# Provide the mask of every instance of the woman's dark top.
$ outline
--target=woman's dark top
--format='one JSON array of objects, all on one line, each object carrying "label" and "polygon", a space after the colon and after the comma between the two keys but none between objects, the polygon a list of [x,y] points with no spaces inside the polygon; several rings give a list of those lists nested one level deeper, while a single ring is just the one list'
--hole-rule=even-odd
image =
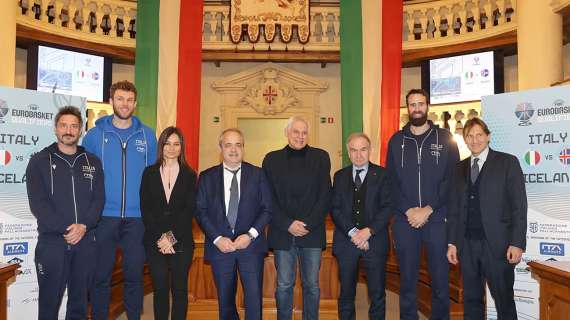
[{"label": "woman's dark top", "polygon": [[197,178],[195,172],[189,167],[180,166],[180,170],[172,191],[169,202],[167,202],[160,172],[160,165],[156,164],[146,167],[142,177],[140,193],[141,212],[145,229],[144,242],[145,246],[158,249],[156,243],[165,232],[171,231],[178,242],[174,246],[175,251],[192,250],[194,245],[192,230],[192,221],[196,207],[196,182]]}]

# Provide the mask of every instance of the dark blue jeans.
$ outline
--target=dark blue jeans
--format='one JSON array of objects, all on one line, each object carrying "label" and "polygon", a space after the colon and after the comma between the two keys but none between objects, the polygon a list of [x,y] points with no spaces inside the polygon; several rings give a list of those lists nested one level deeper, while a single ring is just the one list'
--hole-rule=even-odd
[{"label": "dark blue jeans", "polygon": [[108,318],[111,289],[111,279],[115,263],[116,249],[119,245],[122,250],[122,269],[124,280],[124,287],[123,298],[128,319],[140,319],[143,300],[143,273],[145,258],[145,250],[143,244],[144,227],[141,218],[128,218],[102,217],[98,224],[96,233],[97,241],[97,267],[95,273],[94,285],[91,293],[92,311],[93,320],[107,320]]},{"label": "dark blue jeans", "polygon": [[293,289],[295,284],[297,264],[297,258],[300,262],[300,266],[303,300],[303,320],[318,320],[319,310],[320,291],[319,284],[319,274],[321,263],[322,248],[301,248],[293,245],[290,250],[274,250],[275,262],[277,273],[277,280],[276,299],[278,320],[288,320],[292,319],[293,302]]}]

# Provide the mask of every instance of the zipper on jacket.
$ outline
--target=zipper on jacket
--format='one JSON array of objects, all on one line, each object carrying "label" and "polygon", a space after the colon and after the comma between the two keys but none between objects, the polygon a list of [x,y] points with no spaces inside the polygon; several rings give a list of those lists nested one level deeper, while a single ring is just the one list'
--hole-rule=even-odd
[{"label": "zipper on jacket", "polygon": [[71,172],[72,184],[73,202],[74,204],[75,220],[76,225],[78,222],[77,208],[76,199],[75,187],[74,176],[74,171],[72,167],[70,170]]},{"label": "zipper on jacket", "polygon": [[122,158],[122,180],[121,211],[121,218],[125,218],[125,212],[126,192],[126,152],[127,142],[122,142],[121,140]]},{"label": "zipper on jacket", "polygon": [[[431,128],[422,141],[420,145],[418,145],[418,143],[416,139],[404,135],[404,139],[408,139],[413,141],[416,145],[417,158],[418,178],[418,196],[419,206],[422,207],[422,203],[421,182],[421,162],[422,158],[421,156],[424,142],[425,142],[433,130],[433,128]],[[402,162],[403,160],[403,153],[402,155]]]},{"label": "zipper on jacket", "polygon": [[75,185],[74,174],[74,167],[75,163],[79,157],[85,155],[84,153],[77,155],[72,164],[67,161],[67,160],[56,153],[53,154],[55,155],[61,159],[69,165],[70,172],[71,174],[72,192],[74,208],[75,223],[77,224],[78,222],[78,215],[76,199]]},{"label": "zipper on jacket", "polygon": [[[418,162],[418,186],[419,206],[423,207],[422,203],[421,184],[421,168],[422,152],[423,146],[428,137],[430,136],[433,130],[433,128],[431,128],[422,141],[419,147]],[[416,142],[416,147],[417,145],[417,140]]]},{"label": "zipper on jacket", "polygon": [[421,186],[421,157],[422,147],[419,148],[418,161],[418,190],[419,202],[419,206],[420,208],[424,206],[422,206]]},{"label": "zipper on jacket", "polygon": [[122,178],[121,199],[121,204],[120,217],[125,219],[126,201],[126,165],[127,145],[129,140],[134,136],[144,131],[142,129],[138,129],[129,135],[124,142],[119,134],[113,131],[105,131],[117,136],[118,140],[120,141],[122,156]]}]

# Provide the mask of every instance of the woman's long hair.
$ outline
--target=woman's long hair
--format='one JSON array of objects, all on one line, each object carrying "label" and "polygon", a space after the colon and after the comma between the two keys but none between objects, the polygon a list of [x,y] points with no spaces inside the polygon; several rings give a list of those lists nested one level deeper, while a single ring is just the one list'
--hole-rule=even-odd
[{"label": "woman's long hair", "polygon": [[176,134],[179,138],[181,147],[180,154],[178,157],[178,162],[180,166],[191,169],[186,160],[185,153],[186,149],[184,136],[179,128],[171,126],[164,129],[160,135],[158,140],[157,151],[157,159],[156,164],[160,165],[164,165],[164,146],[169,138],[172,134]]}]

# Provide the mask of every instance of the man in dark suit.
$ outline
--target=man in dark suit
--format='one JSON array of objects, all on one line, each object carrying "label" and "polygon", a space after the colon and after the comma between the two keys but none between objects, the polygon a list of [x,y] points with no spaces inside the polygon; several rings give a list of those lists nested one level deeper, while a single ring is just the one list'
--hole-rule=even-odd
[{"label": "man in dark suit", "polygon": [[389,246],[387,226],[391,217],[390,189],[387,172],[384,168],[369,162],[370,148],[370,139],[364,133],[352,133],[347,140],[347,147],[352,164],[336,172],[334,176],[332,202],[332,214],[335,225],[333,240],[333,253],[337,258],[339,269],[339,276],[341,288],[338,303],[339,319],[344,320],[355,320],[355,298],[359,269],[358,265],[361,257],[365,268],[370,303],[369,314],[369,319],[385,319],[385,265]]},{"label": "man in dark suit", "polygon": [[465,319],[483,319],[485,314],[485,279],[489,287],[496,306],[498,319],[517,319],[513,288],[514,282],[514,266],[521,261],[522,254],[526,247],[527,201],[523,174],[517,158],[509,154],[495,151],[489,148],[490,132],[486,124],[477,117],[466,122],[463,131],[463,136],[472,155],[457,165],[447,222],[448,246],[447,256],[450,263],[455,264],[460,260],[462,276]]},{"label": "man in dark suit", "polygon": [[261,319],[262,305],[263,261],[268,248],[264,230],[271,218],[271,200],[270,191],[263,171],[259,168],[242,161],[244,142],[242,133],[237,129],[227,129],[220,135],[219,144],[223,158],[223,163],[205,170],[200,174],[198,186],[196,217],[205,234],[205,259],[211,262],[215,283],[217,288],[219,307],[219,319],[228,320],[239,319],[235,302],[237,279],[237,273],[239,272],[244,291],[245,307],[245,317],[249,320]]}]

